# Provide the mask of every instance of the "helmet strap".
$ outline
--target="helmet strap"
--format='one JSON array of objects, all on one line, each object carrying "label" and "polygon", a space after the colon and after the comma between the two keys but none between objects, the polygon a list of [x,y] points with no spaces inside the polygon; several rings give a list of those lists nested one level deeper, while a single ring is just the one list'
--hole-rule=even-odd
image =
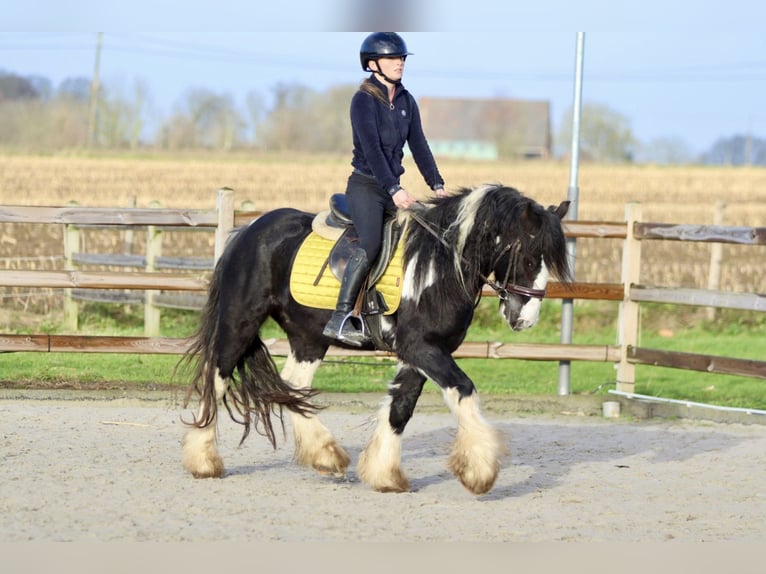
[{"label": "helmet strap", "polygon": [[[379,75],[385,79],[389,83],[395,86],[399,86],[401,83],[401,79],[397,80],[394,80],[386,76],[382,71],[379,65],[377,60],[371,60],[368,62],[368,66],[372,72]],[[377,70],[373,70],[369,63],[374,62]]]}]

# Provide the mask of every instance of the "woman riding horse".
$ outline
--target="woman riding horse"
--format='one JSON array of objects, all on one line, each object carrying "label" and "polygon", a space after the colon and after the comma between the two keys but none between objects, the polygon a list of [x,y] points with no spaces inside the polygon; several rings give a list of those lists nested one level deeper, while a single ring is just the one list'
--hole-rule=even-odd
[{"label": "woman riding horse", "polygon": [[352,99],[350,111],[353,140],[352,173],[347,181],[346,196],[351,218],[359,237],[359,243],[349,260],[342,278],[336,309],[323,331],[324,335],[358,347],[370,340],[350,319],[357,296],[371,266],[381,250],[384,215],[399,208],[410,208],[416,200],[400,184],[400,176],[405,172],[402,164],[404,144],[408,144],[418,168],[427,183],[440,198],[445,195],[444,184],[422,129],[419,110],[414,98],[401,84],[406,59],[409,54],[405,42],[398,34],[391,32],[375,32],[364,39],[360,51],[360,62],[363,70],[373,72],[362,84]]}]

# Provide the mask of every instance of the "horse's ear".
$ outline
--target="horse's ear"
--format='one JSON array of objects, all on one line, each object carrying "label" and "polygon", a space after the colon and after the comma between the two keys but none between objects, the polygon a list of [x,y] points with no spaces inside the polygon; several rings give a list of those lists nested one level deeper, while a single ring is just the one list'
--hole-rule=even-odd
[{"label": "horse's ear", "polygon": [[540,212],[536,211],[535,207],[535,203],[530,201],[527,204],[522,214],[520,219],[523,229],[528,233],[533,235],[537,233],[542,225],[541,216],[541,212],[544,213],[541,207],[537,206]]},{"label": "horse's ear", "polygon": [[571,202],[568,200],[560,202],[559,207],[549,206],[549,211],[553,212],[559,219],[563,219],[568,211]]}]

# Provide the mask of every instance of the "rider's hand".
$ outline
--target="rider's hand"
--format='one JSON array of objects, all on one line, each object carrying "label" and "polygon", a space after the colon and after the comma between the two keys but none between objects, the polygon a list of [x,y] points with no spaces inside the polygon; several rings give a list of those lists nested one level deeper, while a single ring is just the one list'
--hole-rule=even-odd
[{"label": "rider's hand", "polygon": [[404,209],[410,208],[417,200],[404,189],[400,188],[392,197],[393,201],[397,208]]},{"label": "rider's hand", "polygon": [[443,186],[434,190],[436,196],[440,198],[447,197],[447,193]]}]

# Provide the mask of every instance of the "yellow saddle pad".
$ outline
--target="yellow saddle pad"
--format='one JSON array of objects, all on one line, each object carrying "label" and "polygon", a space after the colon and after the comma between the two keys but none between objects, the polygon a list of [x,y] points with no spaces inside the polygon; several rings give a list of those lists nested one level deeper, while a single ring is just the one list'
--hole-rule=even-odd
[{"label": "yellow saddle pad", "polygon": [[[325,263],[335,242],[322,237],[315,232],[311,232],[301,245],[293,263],[290,280],[290,289],[292,297],[300,304],[314,308],[335,309],[340,286],[339,282]],[[397,310],[400,303],[403,278],[402,258],[404,241],[400,240],[392,258],[384,273],[375,285],[376,289],[382,294],[388,309],[385,314],[391,314]]]}]

